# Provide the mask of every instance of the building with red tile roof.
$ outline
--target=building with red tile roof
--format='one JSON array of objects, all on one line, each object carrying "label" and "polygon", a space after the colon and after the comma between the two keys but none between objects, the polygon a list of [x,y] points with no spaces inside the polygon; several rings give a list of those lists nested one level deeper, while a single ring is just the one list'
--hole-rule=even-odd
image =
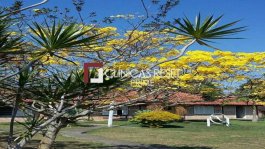
[{"label": "building with red tile roof", "polygon": [[[161,92],[162,93],[157,92],[140,98],[139,92],[135,91],[125,93],[121,94],[116,94],[111,100],[118,104],[121,103],[132,103],[116,109],[114,113],[118,116],[126,116],[126,117],[134,115],[136,111],[149,109],[153,107],[161,107],[173,113],[179,114],[183,116],[187,120],[205,120],[212,114],[224,114],[231,119],[240,119],[251,120],[253,115],[253,109],[254,105],[257,109],[257,113],[260,117],[264,115],[265,109],[263,105],[258,103],[254,103],[251,101],[243,101],[239,99],[235,96],[224,97],[211,101],[206,100],[200,95],[181,92],[171,92],[167,93]],[[103,111],[103,115],[108,115],[107,110]]]}]

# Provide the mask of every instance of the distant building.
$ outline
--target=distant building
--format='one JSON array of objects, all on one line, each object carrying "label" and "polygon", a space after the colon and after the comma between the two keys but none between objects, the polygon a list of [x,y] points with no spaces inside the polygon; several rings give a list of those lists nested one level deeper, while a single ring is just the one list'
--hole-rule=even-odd
[{"label": "distant building", "polygon": [[[149,95],[141,97],[138,92],[132,91],[128,93],[119,94],[119,93],[115,96],[109,95],[106,101],[104,97],[104,104],[107,105],[112,101],[116,103],[120,103],[127,102],[132,103],[125,106],[121,106],[114,110],[114,118],[118,119],[123,118],[130,118],[135,115],[136,111],[143,110],[152,109],[162,107],[167,110],[173,113],[178,114],[182,116],[184,120],[205,120],[212,114],[224,114],[231,119],[251,120],[253,116],[253,106],[256,106],[257,110],[257,115],[262,118],[265,114],[265,106],[248,101],[241,101],[236,98],[238,97],[228,97],[222,98],[212,101],[207,101],[207,99],[203,99],[200,95],[181,92],[175,92],[167,93],[166,97],[164,93],[156,93]],[[9,122],[12,112],[12,108],[8,106],[3,106],[3,104],[0,108],[0,122]],[[108,113],[107,109],[100,111],[90,115],[95,120],[102,120],[108,118]],[[22,111],[18,111],[17,116],[17,120],[22,121],[24,115]],[[135,98],[137,98],[137,102],[134,102]]]},{"label": "distant building", "polygon": [[[257,110],[257,115],[262,118],[265,114],[265,108],[263,105],[254,103],[250,101],[243,101],[238,99],[234,96],[232,97],[228,97],[217,99],[213,101],[207,101],[207,99],[203,99],[200,95],[186,93],[180,92],[169,93],[166,100],[162,94],[158,95],[154,95],[148,96],[139,101],[128,106],[124,106],[113,111],[116,118],[125,118],[132,117],[137,111],[141,110],[145,110],[156,107],[164,107],[164,109],[169,111],[173,113],[181,115],[185,120],[205,120],[212,114],[224,114],[231,119],[251,120],[253,116],[253,106],[256,106]],[[131,92],[130,95],[122,95],[115,97],[114,101],[117,103],[133,100],[133,98],[128,98],[133,96],[137,93]],[[100,113],[94,114],[94,118],[99,119],[106,119],[108,115],[108,111],[104,109],[100,115]]]}]

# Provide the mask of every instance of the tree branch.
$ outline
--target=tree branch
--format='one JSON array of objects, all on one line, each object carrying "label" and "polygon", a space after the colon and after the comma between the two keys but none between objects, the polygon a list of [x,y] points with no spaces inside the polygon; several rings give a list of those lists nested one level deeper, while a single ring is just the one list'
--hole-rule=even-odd
[{"label": "tree branch", "polygon": [[194,43],[195,43],[196,39],[193,39],[193,40],[183,47],[180,51],[180,52],[175,58],[164,61],[156,64],[149,68],[150,69],[152,69],[157,66],[164,63],[179,59],[182,55],[183,56],[188,48],[189,47]]},{"label": "tree branch", "polygon": [[18,13],[25,10],[38,6],[48,2],[48,0],[44,0],[40,2],[29,6],[18,10],[16,10],[4,15],[4,16],[8,16],[13,14]]}]

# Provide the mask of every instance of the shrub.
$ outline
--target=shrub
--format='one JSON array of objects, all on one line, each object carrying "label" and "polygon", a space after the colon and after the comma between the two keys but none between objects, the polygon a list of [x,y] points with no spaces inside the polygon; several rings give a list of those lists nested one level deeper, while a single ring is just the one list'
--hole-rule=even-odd
[{"label": "shrub", "polygon": [[138,123],[142,125],[140,126],[155,127],[162,127],[167,124],[172,122],[180,120],[181,118],[180,116],[166,111],[160,110],[155,110],[153,111],[145,111],[137,112],[133,119],[130,121]]}]

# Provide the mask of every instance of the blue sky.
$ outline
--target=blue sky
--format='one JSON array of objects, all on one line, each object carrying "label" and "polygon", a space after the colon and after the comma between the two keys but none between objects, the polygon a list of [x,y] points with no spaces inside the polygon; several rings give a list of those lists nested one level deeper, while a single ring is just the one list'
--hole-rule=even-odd
[{"label": "blue sky", "polygon": [[[247,39],[235,40],[225,40],[217,41],[215,46],[223,50],[229,50],[235,52],[241,51],[244,52],[260,52],[265,51],[265,10],[264,8],[265,4],[265,0],[197,0],[180,0],[180,4],[173,10],[168,14],[168,19],[179,18],[185,15],[191,19],[195,18],[196,15],[200,12],[204,16],[213,14],[216,16],[224,14],[224,18],[221,23],[227,23],[235,20],[242,19],[242,21],[237,25],[242,26],[248,26],[248,30],[244,32],[237,35],[237,37],[242,37]],[[85,15],[89,12],[96,11],[99,18],[102,18],[106,16],[121,14],[144,14],[144,11],[141,5],[140,0],[85,0],[85,5],[83,15]],[[69,8],[74,11],[74,7],[71,0],[51,0],[46,4],[42,6],[49,7],[57,6],[61,9],[65,8]],[[0,0],[0,6],[8,6],[13,0]],[[195,49],[212,50],[198,45],[195,45],[190,48]],[[28,5],[34,3],[39,1],[37,0],[25,0],[25,4]],[[121,28],[125,28],[123,24],[115,24]],[[149,10],[155,11],[155,9],[150,6]],[[150,5],[147,2],[147,7]],[[145,0],[146,2],[151,0]]]}]

